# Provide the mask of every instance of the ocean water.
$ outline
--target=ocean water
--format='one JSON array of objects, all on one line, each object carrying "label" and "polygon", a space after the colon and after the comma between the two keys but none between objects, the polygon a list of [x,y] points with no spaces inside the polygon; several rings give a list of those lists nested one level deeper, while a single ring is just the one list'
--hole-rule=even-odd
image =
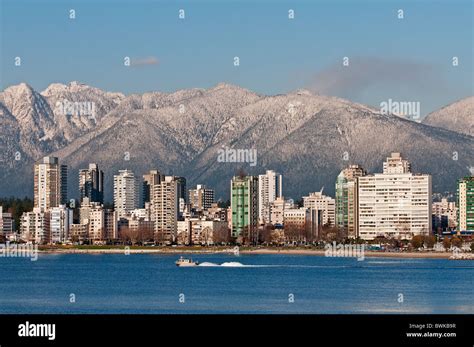
[{"label": "ocean water", "polygon": [[352,258],[331,258],[316,256],[290,255],[245,255],[237,256],[216,254],[192,256],[203,265],[189,268],[178,268],[174,263],[180,255],[134,254],[129,255],[111,254],[41,254],[36,262],[23,258],[0,258],[0,313],[224,313],[313,313],[317,314],[358,313],[474,313],[474,262],[431,259],[367,258],[363,262]]}]

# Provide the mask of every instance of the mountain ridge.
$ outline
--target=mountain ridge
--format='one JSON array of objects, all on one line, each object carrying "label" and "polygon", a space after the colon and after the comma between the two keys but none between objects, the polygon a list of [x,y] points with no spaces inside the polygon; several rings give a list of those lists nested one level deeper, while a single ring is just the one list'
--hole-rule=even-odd
[{"label": "mountain ridge", "polygon": [[[267,169],[279,170],[284,176],[284,194],[296,198],[323,187],[331,194],[334,190],[334,182],[339,171],[347,165],[357,163],[373,173],[380,169],[383,161],[391,152],[402,152],[419,171],[433,174],[433,191],[455,190],[455,178],[467,175],[474,164],[474,140],[472,136],[428,124],[414,122],[395,116],[382,114],[372,107],[336,97],[320,95],[303,90],[277,95],[264,95],[227,83],[221,83],[209,89],[199,88],[180,90],[171,93],[151,92],[127,95],[106,91],[77,82],[66,84],[51,84],[40,94],[26,84],[9,87],[0,93],[0,161],[0,166],[5,168],[0,175],[0,195],[32,195],[33,162],[45,155],[54,155],[70,166],[69,192],[77,192],[77,169],[87,167],[88,162],[97,162],[106,174],[106,198],[111,201],[112,179],[117,170],[127,167],[140,176],[150,169],[158,169],[164,173],[185,176],[189,185],[203,183],[215,188],[217,196],[227,200],[229,192],[229,179],[241,168],[255,175]],[[217,161],[218,149],[226,148],[257,149],[257,166],[252,167],[247,163],[221,163]],[[94,102],[96,111],[93,119],[86,115],[66,115],[58,113],[55,105],[64,101],[79,103]],[[14,160],[13,155],[19,152],[22,156],[20,160]]]}]

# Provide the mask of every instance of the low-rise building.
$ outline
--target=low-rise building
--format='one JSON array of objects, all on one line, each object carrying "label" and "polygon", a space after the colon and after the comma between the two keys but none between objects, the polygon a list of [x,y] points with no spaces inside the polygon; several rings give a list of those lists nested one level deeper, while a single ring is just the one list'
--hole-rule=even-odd
[{"label": "low-rise building", "polygon": [[228,226],[226,221],[210,220],[195,218],[187,218],[183,221],[178,221],[178,230],[177,243],[186,245],[193,244],[210,245],[218,243],[228,242],[230,236]]},{"label": "low-rise building", "polygon": [[14,230],[14,221],[11,213],[4,211],[2,206],[0,206],[0,236],[6,237],[8,235],[12,234]]},{"label": "low-rise building", "polygon": [[20,229],[21,239],[27,242],[30,242],[38,244],[45,244],[50,242],[50,215],[42,208],[34,208],[33,211],[28,212],[24,212],[21,217],[20,225]]}]

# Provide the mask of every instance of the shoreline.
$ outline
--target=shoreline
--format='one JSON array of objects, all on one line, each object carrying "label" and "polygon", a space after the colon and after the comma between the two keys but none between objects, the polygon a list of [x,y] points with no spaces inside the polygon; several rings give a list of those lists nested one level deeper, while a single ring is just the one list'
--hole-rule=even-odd
[{"label": "shoreline", "polygon": [[[167,255],[180,254],[234,254],[233,249],[226,248],[220,249],[170,249],[166,248],[146,249],[132,248],[128,249],[122,248],[83,248],[63,248],[37,250],[42,254],[121,254],[125,253],[132,254],[163,254]],[[453,252],[388,252],[364,251],[364,257],[394,258],[439,259],[449,259]],[[325,250],[315,249],[281,249],[260,248],[256,249],[243,249],[239,251],[240,254],[251,255],[298,255],[325,256]]]}]

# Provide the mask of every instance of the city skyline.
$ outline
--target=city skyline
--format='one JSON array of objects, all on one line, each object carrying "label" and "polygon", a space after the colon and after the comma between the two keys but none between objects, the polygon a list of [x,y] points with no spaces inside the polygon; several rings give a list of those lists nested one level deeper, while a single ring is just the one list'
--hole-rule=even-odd
[{"label": "city skyline", "polygon": [[[445,202],[435,203],[431,189],[431,175],[411,172],[412,164],[398,153],[393,153],[384,160],[382,173],[369,173],[357,165],[350,165],[335,178],[336,198],[324,195],[322,190],[302,197],[301,203],[285,200],[282,191],[282,176],[270,169],[265,174],[254,176],[241,173],[231,179],[229,206],[215,204],[214,190],[199,184],[194,188],[187,190],[185,177],[163,175],[160,171],[153,169],[141,177],[128,170],[120,170],[114,177],[114,209],[106,208],[102,201],[91,201],[91,195],[82,197],[77,207],[75,199],[67,200],[67,192],[62,189],[67,178],[67,168],[55,157],[46,157],[34,166],[36,187],[33,211],[24,211],[19,228],[21,237],[40,243],[60,243],[88,239],[98,242],[115,240],[123,236],[130,237],[132,230],[153,239],[161,244],[202,242],[203,238],[207,244],[216,238],[224,240],[228,237],[234,238],[238,243],[247,242],[258,244],[260,229],[272,225],[279,239],[297,236],[300,241],[311,242],[321,237],[325,227],[344,233],[348,239],[372,240],[381,236],[392,238],[410,239],[417,235],[427,236],[440,230],[453,230],[452,223],[457,226],[458,232],[474,232],[473,205],[474,188],[472,176],[458,179],[457,206]],[[83,192],[92,173],[100,182],[104,173],[98,170],[98,164],[91,163],[88,170],[80,169],[78,189]],[[1,214],[2,228],[11,229],[11,215]],[[73,211],[79,206],[79,222],[73,222]],[[459,211],[456,219],[452,217],[453,211]],[[145,194],[140,198],[140,186]]]},{"label": "city skyline", "polygon": [[[2,327],[0,345],[84,344],[142,344],[155,332],[194,341],[210,330],[215,342],[227,341],[233,327],[248,327],[272,346],[284,331],[295,345],[311,335],[322,341],[331,337],[346,346],[358,340],[371,346],[388,340],[398,345],[425,344],[459,345],[473,339],[468,328],[474,316],[472,293],[474,269],[474,0],[0,0],[0,268],[0,323]],[[271,334],[261,334],[269,324]]]}]

